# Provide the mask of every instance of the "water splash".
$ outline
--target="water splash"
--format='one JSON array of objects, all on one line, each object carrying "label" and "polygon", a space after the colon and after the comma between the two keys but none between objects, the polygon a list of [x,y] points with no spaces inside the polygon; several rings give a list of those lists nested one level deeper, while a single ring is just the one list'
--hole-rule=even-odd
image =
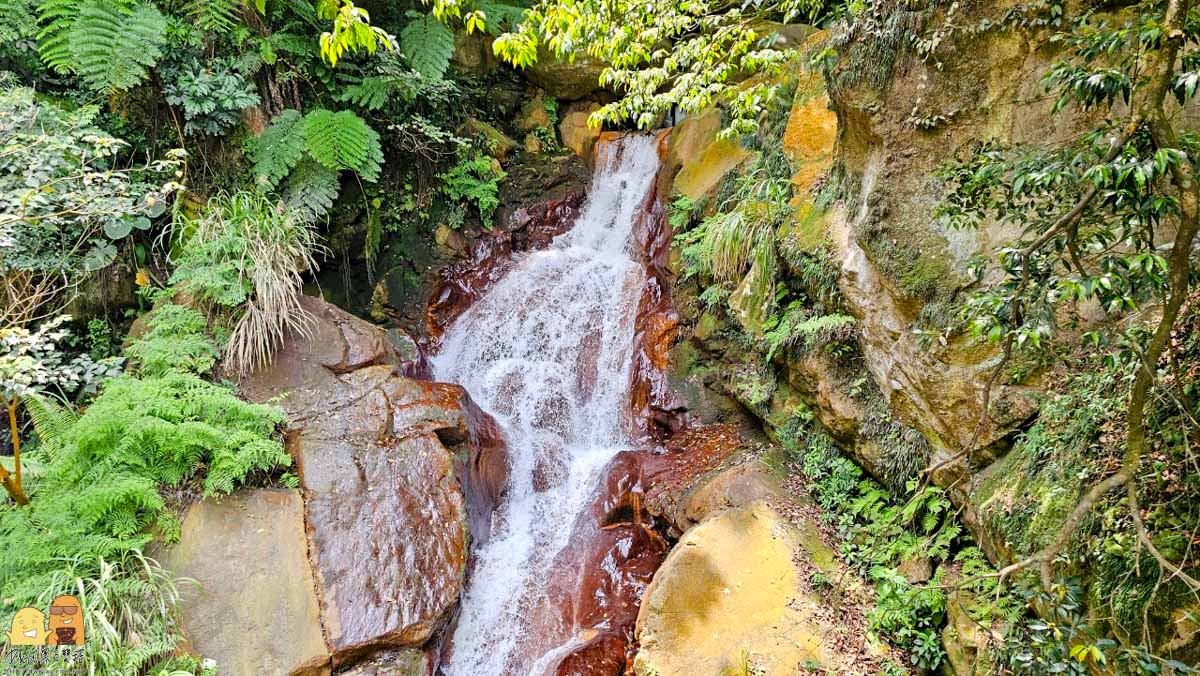
[{"label": "water splash", "polygon": [[630,443],[629,391],[636,313],[645,278],[643,266],[633,260],[632,226],[652,186],[659,164],[655,141],[651,136],[626,136],[602,146],[588,200],[573,229],[557,238],[548,249],[528,255],[450,327],[432,366],[437,379],[462,384],[478,404],[503,426],[509,452],[509,481],[504,498],[493,517],[490,540],[479,549],[454,636],[451,660],[444,670],[452,676],[540,673],[571,638],[568,627],[545,626],[546,584],[556,555],[567,546],[575,519],[586,509],[605,465]]}]

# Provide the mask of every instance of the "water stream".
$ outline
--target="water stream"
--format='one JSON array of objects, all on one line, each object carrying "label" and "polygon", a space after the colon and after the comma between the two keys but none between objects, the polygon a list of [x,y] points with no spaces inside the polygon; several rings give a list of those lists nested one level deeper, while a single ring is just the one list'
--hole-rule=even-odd
[{"label": "water stream", "polygon": [[493,518],[489,540],[479,548],[453,639],[450,663],[443,667],[450,676],[541,674],[572,639],[568,626],[546,626],[547,581],[555,575],[580,575],[580,571],[553,570],[556,557],[567,545],[578,516],[587,509],[606,464],[631,444],[629,395],[635,321],[645,277],[644,266],[633,258],[633,223],[651,188],[659,163],[653,136],[626,136],[601,145],[588,199],[572,230],[557,237],[548,249],[531,253],[450,326],[432,363],[436,379],[463,384],[478,404],[502,425],[509,450],[509,484]]}]

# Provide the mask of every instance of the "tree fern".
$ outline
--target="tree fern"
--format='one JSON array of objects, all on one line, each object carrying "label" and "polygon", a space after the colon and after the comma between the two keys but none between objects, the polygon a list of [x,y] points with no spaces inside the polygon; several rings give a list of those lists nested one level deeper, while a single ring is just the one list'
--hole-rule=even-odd
[{"label": "tree fern", "polygon": [[333,170],[349,169],[358,173],[365,181],[377,181],[383,158],[378,134],[352,111],[333,112],[323,109],[317,109],[307,114],[304,119],[305,149],[312,158],[327,168]]},{"label": "tree fern", "polygon": [[304,153],[305,142],[300,123],[302,119],[300,113],[294,110],[286,110],[273,120],[273,124],[251,144],[250,152],[253,162],[253,172],[256,184],[265,189],[272,190],[288,175]]},{"label": "tree fern", "polygon": [[340,188],[338,174],[311,160],[302,160],[289,177],[282,199],[285,209],[291,214],[305,223],[314,223],[324,217],[332,207]]},{"label": "tree fern", "polygon": [[240,23],[241,0],[189,0],[183,9],[194,20],[197,26],[203,30],[221,34],[229,32]]},{"label": "tree fern", "polygon": [[454,33],[431,13],[409,22],[401,31],[400,40],[401,50],[412,69],[424,76],[433,79],[442,79],[448,67],[454,51]]},{"label": "tree fern", "polygon": [[161,55],[161,49],[166,31],[166,19],[157,8],[147,3],[139,3],[131,8],[106,0],[92,0],[80,6],[79,13],[68,32],[67,39],[76,72],[92,90],[104,92],[127,90],[141,83]]},{"label": "tree fern", "polygon": [[[305,155],[330,171],[353,170],[368,182],[377,180],[384,159],[378,134],[352,111],[333,112],[326,109],[315,109],[303,117],[296,111],[290,109],[279,115],[268,129],[251,145],[250,150],[254,165],[253,171],[256,183],[263,189],[274,190],[289,175]],[[327,188],[331,182],[327,177],[321,180],[321,187]],[[304,180],[315,181],[315,177],[309,176]]]}]

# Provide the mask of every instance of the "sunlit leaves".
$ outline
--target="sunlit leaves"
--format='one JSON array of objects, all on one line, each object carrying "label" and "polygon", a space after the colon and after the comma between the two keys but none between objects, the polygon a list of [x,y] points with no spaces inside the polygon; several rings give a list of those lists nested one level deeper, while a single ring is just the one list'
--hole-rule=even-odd
[{"label": "sunlit leaves", "polygon": [[363,50],[373,55],[380,46],[390,50],[396,50],[395,38],[382,29],[371,25],[368,12],[354,5],[353,0],[342,0],[340,7],[332,0],[325,0],[318,4],[318,16],[323,19],[333,19],[332,31],[324,32],[319,39],[321,56],[332,66],[336,66],[338,62],[345,54]]},{"label": "sunlit leaves", "polygon": [[618,2],[543,0],[529,11],[518,29],[500,36],[493,45],[497,55],[516,66],[529,67],[546,53],[566,61],[585,54],[608,65],[598,83],[620,93],[621,97],[597,110],[588,121],[594,126],[604,123],[631,124],[640,128],[654,127],[672,108],[690,114],[717,104],[728,107],[731,119],[727,134],[754,131],[757,117],[773,88],[763,82],[742,90],[746,77],[758,74],[772,75],[788,55],[770,45],[770,31],[760,31],[764,19],[788,21],[811,18],[824,4],[815,0],[766,1],[739,7],[715,6],[705,2],[665,2],[661,0],[622,0]]}]

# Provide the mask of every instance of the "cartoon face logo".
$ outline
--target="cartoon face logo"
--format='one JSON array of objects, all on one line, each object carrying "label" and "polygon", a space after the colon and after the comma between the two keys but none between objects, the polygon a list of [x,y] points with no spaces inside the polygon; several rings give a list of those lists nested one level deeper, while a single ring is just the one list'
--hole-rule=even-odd
[{"label": "cartoon face logo", "polygon": [[10,646],[32,646],[45,645],[47,638],[45,627],[45,616],[40,610],[30,607],[26,607],[19,610],[12,618],[9,632],[7,636]]},{"label": "cartoon face logo", "polygon": [[82,607],[78,599],[73,596],[59,596],[53,600],[50,610],[48,645],[84,645],[84,627]]}]

